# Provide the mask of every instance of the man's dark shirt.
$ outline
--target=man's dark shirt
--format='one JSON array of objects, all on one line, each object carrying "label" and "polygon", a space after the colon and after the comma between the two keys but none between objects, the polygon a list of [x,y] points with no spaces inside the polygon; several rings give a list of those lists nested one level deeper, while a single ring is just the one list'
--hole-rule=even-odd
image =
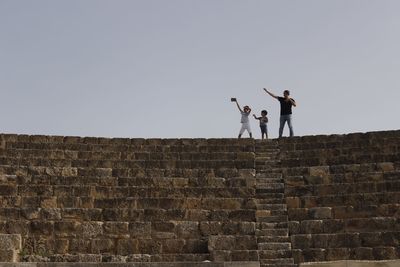
[{"label": "man's dark shirt", "polygon": [[285,101],[285,98],[281,97],[278,97],[278,99],[280,103],[281,107],[281,111],[280,115],[282,116],[283,115],[288,115],[292,114],[292,105],[291,101]]}]

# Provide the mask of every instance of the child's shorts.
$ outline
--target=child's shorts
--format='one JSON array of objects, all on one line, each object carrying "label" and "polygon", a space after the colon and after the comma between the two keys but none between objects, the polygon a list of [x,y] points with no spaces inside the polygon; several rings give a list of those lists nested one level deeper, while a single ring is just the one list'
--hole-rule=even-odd
[{"label": "child's shorts", "polygon": [[241,135],[243,134],[246,129],[250,135],[251,133],[250,123],[248,122],[246,123],[242,123],[242,126],[239,133]]},{"label": "child's shorts", "polygon": [[260,125],[261,133],[263,134],[267,134],[267,125]]}]

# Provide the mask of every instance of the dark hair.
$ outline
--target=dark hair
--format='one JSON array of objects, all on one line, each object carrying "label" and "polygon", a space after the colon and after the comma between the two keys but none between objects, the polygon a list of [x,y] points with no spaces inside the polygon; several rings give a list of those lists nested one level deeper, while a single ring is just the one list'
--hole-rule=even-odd
[{"label": "dark hair", "polygon": [[267,115],[269,113],[265,110],[263,110],[262,109],[261,114],[263,114]]},{"label": "dark hair", "polygon": [[284,94],[290,95],[290,91],[288,90],[284,90]]}]

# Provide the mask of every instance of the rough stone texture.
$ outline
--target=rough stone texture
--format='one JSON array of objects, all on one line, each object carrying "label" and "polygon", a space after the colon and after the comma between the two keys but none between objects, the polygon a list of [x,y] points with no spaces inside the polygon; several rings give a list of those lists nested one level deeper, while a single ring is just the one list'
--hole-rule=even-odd
[{"label": "rough stone texture", "polygon": [[354,261],[346,260],[346,261],[324,262],[310,263],[306,263],[300,264],[300,267],[304,266],[305,267],[395,267],[400,266],[400,260],[386,261]]},{"label": "rough stone texture", "polygon": [[258,261],[262,267],[279,266],[293,267],[296,263],[343,260],[384,260],[400,258],[400,130],[360,134],[296,137],[262,142],[249,139],[144,139],[42,136],[0,134],[0,258],[5,261],[56,262],[107,262],[146,264],[157,262]]},{"label": "rough stone texture", "polygon": [[17,260],[33,262],[198,262],[210,260],[220,244],[212,245],[214,236],[233,238],[233,242],[225,244],[222,249],[234,251],[229,260],[240,261],[258,260],[255,232],[256,205],[250,204],[256,193],[254,166],[254,139],[120,139],[17,135],[1,134],[0,142],[0,260],[12,262]]},{"label": "rough stone texture", "polygon": [[[400,223],[399,218],[400,204],[400,131],[383,132],[361,133],[345,135],[319,136],[284,138],[279,140],[280,150],[281,170],[286,182],[285,195],[288,207],[289,227],[296,263],[343,260],[387,260],[400,258],[399,250],[400,238]],[[309,266],[359,266],[357,262],[346,261],[334,263],[338,265],[318,264]],[[382,266],[377,264],[371,262],[371,266]]]},{"label": "rough stone texture", "polygon": [[0,234],[0,250],[20,250],[21,248],[21,235],[15,234]]},{"label": "rough stone texture", "polygon": [[87,262],[83,263],[0,263],[0,267],[258,267],[261,265],[257,262],[226,262],[222,263],[206,262],[196,262],[174,263],[92,263]]},{"label": "rough stone texture", "polygon": [[[19,260],[18,256],[18,252],[15,250],[0,250],[0,262],[16,262]],[[1,263],[0,264],[1,267]]]}]

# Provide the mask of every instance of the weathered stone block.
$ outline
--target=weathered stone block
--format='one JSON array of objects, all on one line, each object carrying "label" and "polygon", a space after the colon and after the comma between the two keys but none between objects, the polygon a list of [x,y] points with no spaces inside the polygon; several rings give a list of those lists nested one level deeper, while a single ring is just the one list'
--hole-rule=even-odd
[{"label": "weathered stone block", "polygon": [[[117,245],[116,251],[118,255],[127,256],[127,255],[140,253],[139,246],[139,240],[137,239],[118,239],[116,246]],[[130,261],[129,257],[128,256],[127,261]]]},{"label": "weathered stone block", "polygon": [[[154,255],[162,253],[162,245],[160,241],[148,239],[141,239],[139,240],[138,241],[138,249],[139,253],[145,254],[149,254]],[[136,254],[138,253],[134,253],[132,254]]]},{"label": "weathered stone block", "polygon": [[394,164],[391,162],[386,162],[382,163],[378,163],[377,166],[378,170],[382,171],[383,172],[390,172],[395,170]]},{"label": "weathered stone block", "polygon": [[350,259],[355,260],[374,260],[373,249],[374,248],[364,247],[358,247],[356,248],[351,248],[350,251]]},{"label": "weathered stone block", "polygon": [[323,220],[322,222],[323,232],[326,233],[337,233],[344,232],[345,226],[345,222],[342,220],[331,220],[327,219],[329,220]]},{"label": "weathered stone block", "polygon": [[303,251],[304,261],[307,262],[311,262],[324,261],[326,260],[325,255],[325,249],[319,248],[315,248],[317,249],[306,249]]},{"label": "weathered stone block", "polygon": [[309,215],[309,210],[305,208],[290,208],[292,209],[288,209],[288,215],[290,220],[295,221],[299,221],[306,220],[310,218]]},{"label": "weathered stone block", "polygon": [[185,240],[181,239],[166,239],[160,241],[161,243],[162,249],[162,253],[168,254],[169,253],[178,253],[182,251],[185,245]]},{"label": "weathered stone block", "polygon": [[213,222],[203,221],[205,222],[200,222],[199,227],[200,231],[203,236],[216,235],[222,232],[222,226],[223,226],[222,222]]},{"label": "weathered stone block", "polygon": [[291,238],[291,242],[293,249],[307,249],[312,247],[312,235],[310,234],[305,234],[303,235],[292,235]]},{"label": "weathered stone block", "polygon": [[0,262],[17,262],[19,261],[19,257],[18,252],[17,250],[4,250],[0,249]]},{"label": "weathered stone block", "polygon": [[80,223],[76,221],[56,221],[58,222],[54,222],[54,231],[56,236],[61,237],[71,237],[80,236],[78,230],[80,227],[81,223]]},{"label": "weathered stone block", "polygon": [[150,262],[151,260],[151,255],[147,254],[130,254],[132,255],[128,255],[127,260],[127,262]]},{"label": "weathered stone block", "polygon": [[398,258],[396,250],[394,247],[374,247],[373,250],[374,259],[377,260],[385,260],[396,259]]},{"label": "weathered stone block", "polygon": [[85,222],[81,223],[78,229],[78,232],[80,236],[88,238],[92,238],[100,236],[103,234],[103,222]]},{"label": "weathered stone block", "polygon": [[11,250],[20,250],[22,246],[21,243],[21,235],[17,234],[0,234],[0,250],[6,251]]},{"label": "weathered stone block", "polygon": [[0,196],[7,196],[16,195],[17,191],[17,187],[13,185],[1,185],[0,183]]},{"label": "weathered stone block", "polygon": [[290,235],[294,235],[299,234],[301,233],[301,229],[300,222],[296,221],[289,221],[288,223],[288,227]]},{"label": "weathered stone block", "polygon": [[182,252],[187,253],[196,253],[204,254],[208,253],[208,240],[204,239],[186,239],[185,242]]},{"label": "weathered stone block", "polygon": [[318,219],[330,219],[333,217],[332,214],[332,208],[330,207],[317,207],[313,208],[310,208],[309,211],[311,218]]},{"label": "weathered stone block", "polygon": [[176,233],[178,237],[183,238],[199,238],[200,236],[199,222],[194,222],[186,221],[184,222],[177,222],[175,228]]},{"label": "weathered stone block", "polygon": [[287,207],[288,209],[301,208],[301,202],[299,197],[287,197],[286,200]]},{"label": "weathered stone block", "polygon": [[54,232],[54,222],[44,221],[31,221],[29,226],[30,232],[31,234],[47,236],[52,235]]},{"label": "weathered stone block", "polygon": [[235,247],[235,243],[236,241],[234,236],[225,236],[220,235],[216,236],[210,236],[209,238],[208,247],[209,251],[226,250],[233,250]]},{"label": "weathered stone block", "polygon": [[369,233],[360,233],[359,235],[362,247],[375,247],[382,246],[383,244],[382,236],[381,233],[377,232],[373,233],[367,232]]},{"label": "weathered stone block", "polygon": [[91,242],[91,250],[93,254],[106,253],[113,253],[117,247],[115,243],[116,241],[112,239],[107,239],[101,238],[103,239],[92,239]]},{"label": "weathered stone block", "polygon": [[310,176],[325,177],[326,177],[330,174],[330,170],[329,166],[314,166],[309,168],[309,172]]},{"label": "weathered stone block", "polygon": [[68,253],[69,246],[69,242],[70,243],[68,239],[56,239],[54,242],[54,252],[57,254],[64,254]]},{"label": "weathered stone block", "polygon": [[257,244],[257,240],[255,236],[251,236],[241,235],[235,237],[235,245],[234,249],[237,250],[257,250],[258,246]]},{"label": "weathered stone block", "polygon": [[123,237],[125,237],[129,235],[129,223],[127,222],[104,222],[103,225],[103,232],[105,235],[122,238]]},{"label": "weathered stone block", "polygon": [[308,234],[318,234],[323,232],[323,221],[321,220],[305,220],[307,221],[302,221],[300,226],[301,230],[301,233]]}]

